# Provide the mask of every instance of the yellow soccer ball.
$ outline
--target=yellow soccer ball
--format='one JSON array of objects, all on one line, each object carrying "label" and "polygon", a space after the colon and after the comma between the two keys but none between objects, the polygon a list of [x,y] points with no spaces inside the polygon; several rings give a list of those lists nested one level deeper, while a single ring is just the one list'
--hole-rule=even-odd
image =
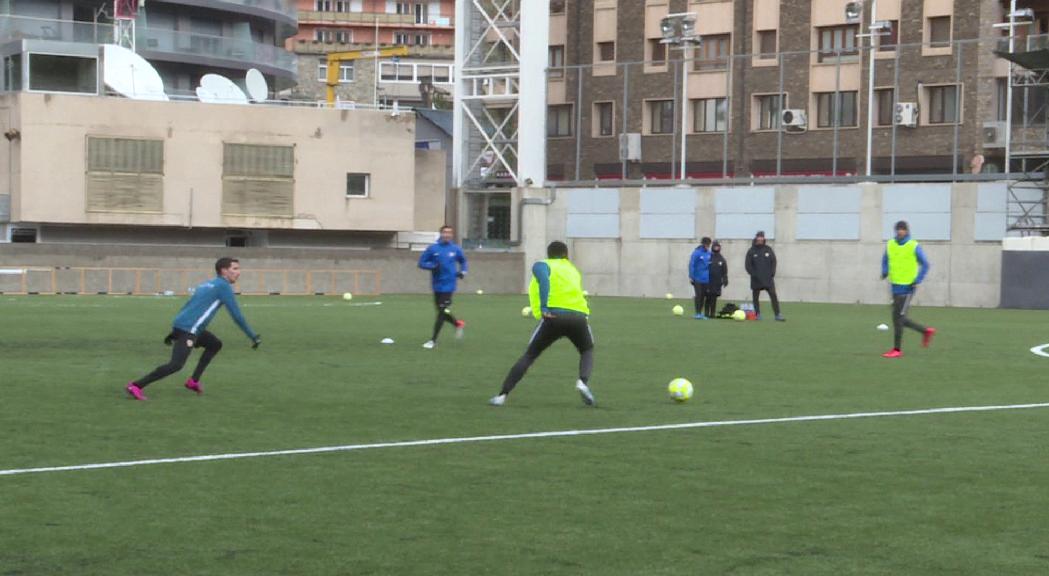
[{"label": "yellow soccer ball", "polygon": [[672,311],[673,315],[678,316],[682,316],[684,313],[684,308],[680,305],[675,305],[672,309]]},{"label": "yellow soccer ball", "polygon": [[736,321],[745,321],[747,318],[746,312],[742,310],[736,310],[732,315],[732,319]]},{"label": "yellow soccer ball", "polygon": [[675,402],[682,403],[687,401],[693,396],[694,388],[691,382],[684,378],[676,378],[668,384],[668,392],[670,396]]},{"label": "yellow soccer ball", "polygon": [[342,297],[345,301],[349,301],[352,300],[353,296],[350,292],[347,292],[342,295]]},{"label": "yellow soccer ball", "polygon": [[528,318],[532,316],[532,310],[530,306],[526,306],[521,309],[521,316],[525,318]]}]

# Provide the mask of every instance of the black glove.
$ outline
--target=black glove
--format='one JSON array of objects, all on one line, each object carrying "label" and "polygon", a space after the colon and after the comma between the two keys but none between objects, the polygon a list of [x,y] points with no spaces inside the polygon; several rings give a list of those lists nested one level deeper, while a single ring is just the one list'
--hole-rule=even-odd
[{"label": "black glove", "polygon": [[259,347],[261,343],[261,335],[256,335],[252,340],[252,349],[256,351]]},{"label": "black glove", "polygon": [[466,275],[466,273],[461,271],[457,273],[457,278],[462,279],[464,279]]},{"label": "black glove", "polygon": [[163,341],[166,346],[171,346],[173,341],[174,341],[175,335],[173,332],[164,337],[164,341]]}]

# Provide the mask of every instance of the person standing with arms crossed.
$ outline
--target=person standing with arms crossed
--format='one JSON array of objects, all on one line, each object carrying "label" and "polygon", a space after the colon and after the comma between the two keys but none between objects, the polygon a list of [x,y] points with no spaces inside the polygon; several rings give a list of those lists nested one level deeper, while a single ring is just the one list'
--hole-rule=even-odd
[{"label": "person standing with arms crossed", "polygon": [[694,306],[695,310],[694,319],[705,320],[709,316],[704,314],[706,308],[707,286],[710,280],[709,274],[710,270],[711,255],[710,251],[711,241],[710,237],[703,237],[699,246],[695,249],[690,258],[689,271],[690,280],[694,289]]},{"label": "person standing with arms crossed", "polygon": [[206,329],[221,307],[225,306],[234,321],[251,340],[253,349],[258,349],[262,338],[248,325],[238,306],[233,288],[240,275],[240,265],[237,259],[224,257],[217,260],[215,264],[216,277],[199,285],[194,289],[191,297],[181,309],[174,320],[171,332],[164,340],[165,344],[173,347],[170,362],[159,366],[147,375],[126,385],[126,392],[136,400],[148,400],[142,390],[150,384],[180,371],[185,364],[194,348],[200,348],[204,350],[192,375],[184,384],[185,388],[199,395],[203,393],[200,380],[206,368],[223,347],[222,341]]},{"label": "person standing with arms crossed", "polygon": [[583,287],[581,274],[568,258],[568,247],[562,242],[554,241],[547,248],[548,258],[535,263],[532,268],[532,278],[529,289],[530,303],[534,316],[541,321],[533,334],[525,352],[513,366],[504,380],[500,393],[488,402],[493,406],[503,406],[508,396],[538,357],[552,344],[562,338],[568,338],[575,346],[580,355],[579,375],[575,386],[586,406],[594,406],[596,401],[588,385],[593,367],[594,341],[588,320],[589,309]]},{"label": "person standing with arms crossed", "polygon": [[911,303],[917,288],[923,281],[930,269],[930,265],[921,246],[910,235],[908,222],[901,220],[894,225],[895,237],[888,241],[886,250],[882,259],[882,279],[889,279],[893,299],[892,312],[894,331],[894,344],[892,349],[881,355],[885,358],[902,358],[902,342],[903,328],[909,328],[923,334],[922,347],[928,347],[937,331],[933,328],[924,326],[912,321],[908,316]]},{"label": "person standing with arms crossed", "polygon": [[465,322],[454,317],[451,312],[452,297],[457,288],[457,281],[465,278],[468,271],[468,263],[460,246],[454,243],[454,228],[446,225],[441,228],[438,241],[427,248],[420,257],[418,268],[431,271],[431,282],[436,309],[436,316],[431,339],[423,344],[424,349],[434,349],[438,336],[444,323],[449,323],[456,327],[456,338],[461,340],[464,334]]},{"label": "person standing with arms crossed", "polygon": [[752,300],[757,320],[761,319],[759,296],[762,291],[767,291],[769,295],[775,316],[776,321],[786,321],[781,312],[774,280],[777,266],[777,262],[775,254],[771,247],[767,245],[764,231],[758,231],[746,256],[745,268],[751,279]]}]

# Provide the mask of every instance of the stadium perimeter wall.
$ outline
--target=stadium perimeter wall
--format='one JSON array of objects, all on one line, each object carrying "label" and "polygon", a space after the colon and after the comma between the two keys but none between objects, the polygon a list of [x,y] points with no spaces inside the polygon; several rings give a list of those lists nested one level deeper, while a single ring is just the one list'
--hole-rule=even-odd
[{"label": "stadium perimeter wall", "polygon": [[764,229],[778,257],[777,289],[783,301],[883,304],[888,302],[888,288],[880,278],[880,261],[893,224],[902,218],[911,222],[913,234],[924,246],[933,268],[915,302],[920,305],[972,307],[999,307],[1001,290],[1002,240],[1006,235],[1007,191],[1005,182],[948,184],[862,184],[858,185],[568,189],[521,189],[522,239],[527,262],[544,257],[548,241],[567,240],[572,258],[583,272],[589,292],[600,295],[660,297],[669,292],[680,298],[693,294],[687,272],[689,256],[703,235],[719,239],[730,268],[730,284],[722,297],[731,300],[749,299],[749,280],[744,269],[745,256],[755,232]]},{"label": "stadium perimeter wall", "polygon": [[[172,270],[210,270],[218,257],[229,256],[240,258],[244,271],[244,289],[253,281],[252,270],[289,270],[289,291],[303,291],[302,275],[293,272],[306,270],[377,271],[381,276],[381,293],[430,293],[429,275],[416,267],[420,252],[403,249],[331,249],[245,248],[63,244],[0,244],[0,269],[23,267],[77,267],[107,269],[134,268]],[[520,272],[524,267],[522,253],[467,252],[472,269],[468,279],[461,287],[462,291],[484,290],[489,293],[516,293],[520,291]],[[102,275],[94,275],[87,291],[105,290]],[[41,292],[49,282],[41,276],[31,288]],[[186,290],[183,286],[162,286],[158,289]],[[370,283],[363,280],[361,289],[366,292],[371,291]],[[65,284],[76,284],[77,278],[65,278]],[[340,283],[339,291],[352,289]],[[281,283],[275,280],[272,285],[275,289]]]}]

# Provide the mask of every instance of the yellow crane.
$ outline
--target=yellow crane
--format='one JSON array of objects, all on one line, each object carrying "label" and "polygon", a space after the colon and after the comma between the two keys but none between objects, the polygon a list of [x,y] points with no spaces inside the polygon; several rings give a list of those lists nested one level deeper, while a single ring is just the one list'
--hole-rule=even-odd
[{"label": "yellow crane", "polygon": [[[339,85],[340,66],[341,62],[352,61],[367,58],[379,59],[389,57],[407,56],[410,52],[406,46],[398,46],[389,48],[335,52],[327,54],[327,70],[326,74],[327,96],[327,104],[332,107],[335,102],[335,88]],[[377,61],[375,73],[379,74]]]}]

